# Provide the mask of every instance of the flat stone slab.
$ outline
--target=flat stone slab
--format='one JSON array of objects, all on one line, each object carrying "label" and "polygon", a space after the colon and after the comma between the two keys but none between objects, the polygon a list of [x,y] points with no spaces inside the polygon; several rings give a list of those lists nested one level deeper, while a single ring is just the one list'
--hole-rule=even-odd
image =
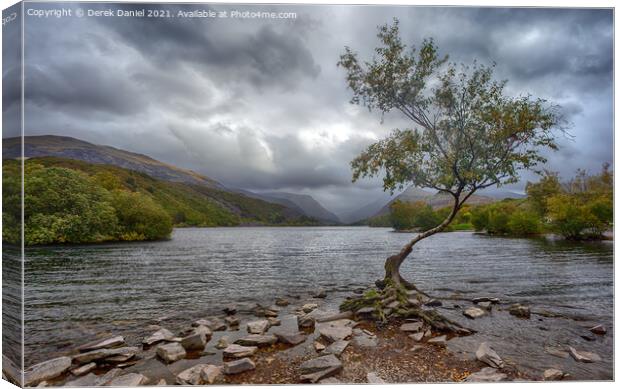
[{"label": "flat stone slab", "polygon": [[319,323],[318,330],[321,336],[330,342],[334,342],[348,338],[352,335],[352,328],[347,326],[336,326],[321,324]]},{"label": "flat stone slab", "polygon": [[376,336],[374,337],[368,336],[364,334],[364,335],[357,336],[353,337],[353,338],[352,342],[357,346],[363,348],[372,348],[377,347],[377,340]]},{"label": "flat stone slab", "polygon": [[262,334],[266,332],[269,328],[269,321],[267,320],[259,320],[257,321],[249,322],[247,325],[247,329],[248,333],[253,334]]},{"label": "flat stone slab", "polygon": [[274,333],[278,340],[282,343],[292,345],[297,345],[304,342],[308,338],[305,334],[298,332],[279,332],[279,331]]},{"label": "flat stone slab", "polygon": [[67,371],[71,368],[72,359],[68,357],[59,357],[34,365],[24,372],[24,386],[33,386],[43,381],[57,377]]},{"label": "flat stone slab", "polygon": [[430,339],[426,342],[432,344],[445,345],[447,341],[447,339],[446,335],[442,335]]},{"label": "flat stone slab", "polygon": [[82,376],[74,380],[72,380],[67,382],[62,386],[67,387],[90,387],[99,386],[105,384],[99,382],[99,377],[93,373],[89,373]]},{"label": "flat stone slab", "polygon": [[409,322],[401,325],[400,329],[401,331],[410,332],[417,332],[421,330],[423,326],[423,322]]},{"label": "flat stone slab", "polygon": [[584,363],[590,363],[602,361],[599,355],[593,352],[579,351],[572,347],[569,347],[569,352],[570,354],[576,361]]},{"label": "flat stone slab", "polygon": [[486,315],[487,311],[481,308],[477,307],[469,307],[463,311],[463,315],[471,319],[475,319]]},{"label": "flat stone slab", "polygon": [[77,347],[79,351],[83,352],[106,348],[111,348],[120,346],[125,344],[125,340],[123,336],[113,336],[107,338],[93,341],[82,345]]},{"label": "flat stone slab", "polygon": [[255,369],[255,364],[251,359],[247,358],[241,359],[224,363],[223,373],[229,375],[234,374],[238,374],[243,372]]},{"label": "flat stone slab", "polygon": [[467,382],[498,382],[507,380],[507,375],[500,372],[496,369],[490,367],[486,367],[477,372],[472,374],[468,376],[465,380]]},{"label": "flat stone slab", "polygon": [[102,349],[90,351],[82,354],[79,354],[73,357],[73,360],[81,364],[91,363],[90,362],[115,356],[123,356],[132,357],[136,355],[140,350],[136,347],[121,347],[123,348],[106,349]]},{"label": "flat stone slab", "polygon": [[112,386],[131,387],[135,386],[144,385],[148,381],[147,377],[141,374],[137,373],[128,373],[130,374],[123,375],[113,379],[108,384],[108,386]]},{"label": "flat stone slab", "polygon": [[182,359],[186,357],[186,352],[184,348],[178,343],[172,343],[168,344],[157,346],[156,352],[159,357],[167,363],[171,363]]},{"label": "flat stone slab", "polygon": [[72,370],[71,369],[71,373],[76,376],[80,376],[88,373],[95,369],[97,365],[94,361],[85,365],[76,368]]},{"label": "flat stone slab", "polygon": [[333,343],[321,352],[322,355],[332,354],[336,356],[340,356],[344,351],[349,344],[351,342],[343,340],[341,340]]},{"label": "flat stone slab", "polygon": [[408,336],[414,340],[414,341],[419,342],[424,338],[424,332],[419,332],[415,333]]},{"label": "flat stone slab", "polygon": [[203,350],[207,344],[207,336],[203,333],[195,333],[181,339],[181,346],[186,350]]},{"label": "flat stone slab", "polygon": [[180,385],[203,385],[203,380],[201,374],[202,370],[208,366],[207,364],[199,364],[185,370],[178,374],[176,378],[176,382]]},{"label": "flat stone slab", "polygon": [[170,341],[175,337],[173,333],[165,328],[162,328],[157,331],[151,335],[145,338],[142,343],[146,345],[150,345],[163,341]]},{"label": "flat stone slab", "polygon": [[222,366],[208,365],[206,367],[201,370],[201,377],[203,381],[204,382],[208,384],[212,384],[221,376],[222,372]]},{"label": "flat stone slab", "polygon": [[224,357],[231,358],[242,358],[250,356],[256,353],[258,347],[250,346],[243,346],[236,344],[232,344],[227,347],[223,352]]},{"label": "flat stone slab", "polygon": [[272,345],[276,343],[278,339],[275,335],[270,335],[272,334],[266,335],[252,334],[238,340],[234,343],[244,346],[250,346],[261,347],[268,346]]},{"label": "flat stone slab", "polygon": [[475,354],[477,359],[493,368],[504,368],[504,362],[494,350],[485,342],[480,344],[480,345]]},{"label": "flat stone slab", "polygon": [[342,368],[342,364],[340,360],[333,355],[330,354],[306,361],[300,365],[299,369],[302,375],[310,374],[329,369],[337,368],[338,369]]},{"label": "flat stone slab", "polygon": [[321,381],[321,382],[325,381],[330,377],[338,373],[342,369],[341,365],[340,367],[335,367],[329,368],[312,373],[306,374],[301,376],[300,378],[302,382],[310,382],[315,383]]}]

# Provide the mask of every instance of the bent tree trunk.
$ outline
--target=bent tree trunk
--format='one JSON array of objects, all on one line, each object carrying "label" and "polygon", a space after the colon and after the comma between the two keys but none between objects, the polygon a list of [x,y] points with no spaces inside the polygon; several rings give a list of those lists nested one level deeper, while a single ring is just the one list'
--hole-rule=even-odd
[{"label": "bent tree trunk", "polygon": [[400,267],[404,261],[412,251],[415,244],[424,239],[444,230],[452,221],[464,203],[474,192],[474,191],[469,192],[461,201],[460,196],[460,191],[452,195],[454,198],[454,203],[450,214],[437,226],[419,234],[402,248],[400,252],[387,258],[384,266],[385,270],[385,274],[384,283],[393,283],[395,287],[404,287],[407,289],[412,289],[422,293],[422,292],[417,289],[414,284],[404,279],[400,273]]}]

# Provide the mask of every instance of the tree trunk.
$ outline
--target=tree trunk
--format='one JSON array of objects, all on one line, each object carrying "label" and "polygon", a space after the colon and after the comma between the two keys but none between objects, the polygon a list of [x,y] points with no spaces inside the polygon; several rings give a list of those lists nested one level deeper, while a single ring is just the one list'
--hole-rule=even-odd
[{"label": "tree trunk", "polygon": [[452,221],[458,212],[462,205],[473,192],[468,193],[462,201],[460,199],[460,192],[454,195],[454,204],[450,213],[442,223],[435,227],[419,234],[406,245],[401,250],[399,253],[387,258],[384,266],[385,270],[385,276],[384,281],[394,283],[396,287],[403,286],[407,289],[412,289],[417,290],[414,284],[404,279],[400,273],[400,268],[403,262],[412,251],[415,244],[424,239],[444,230]]}]

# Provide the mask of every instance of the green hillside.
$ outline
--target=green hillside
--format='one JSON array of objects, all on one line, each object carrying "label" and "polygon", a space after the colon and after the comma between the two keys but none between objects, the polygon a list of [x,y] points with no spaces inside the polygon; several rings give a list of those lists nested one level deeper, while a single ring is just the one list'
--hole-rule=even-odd
[{"label": "green hillside", "polygon": [[[142,173],[110,165],[93,164],[76,160],[52,157],[28,158],[25,167],[25,241],[26,245],[62,243],[87,243],[123,240],[149,240],[169,237],[173,226],[299,225],[315,225],[317,221],[283,206],[206,186],[158,180]],[[3,160],[3,241],[17,244],[19,237],[19,160]]]}]

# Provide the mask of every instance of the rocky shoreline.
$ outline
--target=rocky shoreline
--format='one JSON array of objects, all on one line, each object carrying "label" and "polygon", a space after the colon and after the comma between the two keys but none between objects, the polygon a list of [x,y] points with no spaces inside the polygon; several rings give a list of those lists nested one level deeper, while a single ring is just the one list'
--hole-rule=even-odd
[{"label": "rocky shoreline", "polygon": [[[435,331],[422,321],[388,315],[387,321],[380,321],[371,307],[342,312],[327,307],[324,303],[327,293],[321,290],[313,293],[311,298],[290,303],[286,298],[277,298],[271,306],[256,305],[251,315],[241,316],[234,305],[225,307],[221,315],[195,320],[176,334],[162,326],[152,326],[153,332],[137,344],[129,345],[123,335],[111,335],[77,346],[72,353],[34,365],[25,372],[25,386],[112,386],[238,384],[352,383],[459,382],[492,382],[514,380],[557,380],[571,378],[566,373],[554,368],[546,369],[536,376],[522,372],[513,364],[505,362],[488,342],[481,342],[469,358],[459,357],[447,349],[447,343],[455,335]],[[489,314],[501,301],[490,296],[471,299],[468,307],[462,307],[463,320],[474,320]],[[559,357],[571,357],[578,363],[594,363],[602,360],[597,354],[567,347],[546,351]],[[516,319],[528,319],[532,313],[528,305],[512,304],[506,308]],[[431,310],[443,303],[417,295],[425,309]],[[5,359],[3,374],[15,383],[18,375]],[[590,328],[591,336],[605,336],[607,330],[603,325]]]}]

